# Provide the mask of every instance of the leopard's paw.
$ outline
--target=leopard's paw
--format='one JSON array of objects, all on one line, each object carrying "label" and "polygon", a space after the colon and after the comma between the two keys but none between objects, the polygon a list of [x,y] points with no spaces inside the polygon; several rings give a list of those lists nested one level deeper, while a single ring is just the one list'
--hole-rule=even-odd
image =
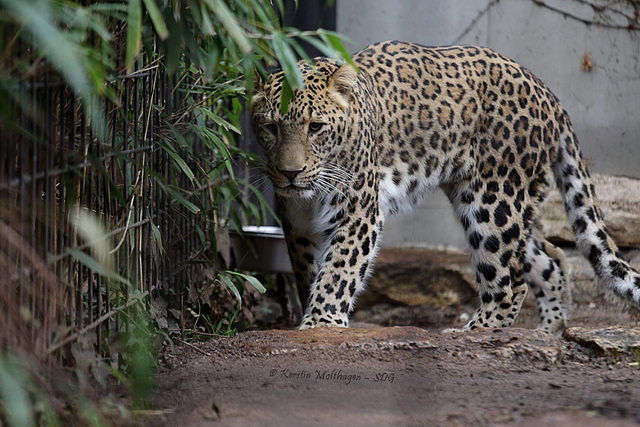
[{"label": "leopard's paw", "polygon": [[333,316],[305,316],[302,321],[299,327],[300,330],[322,327],[335,327],[348,328],[348,319],[336,318],[331,317]]}]

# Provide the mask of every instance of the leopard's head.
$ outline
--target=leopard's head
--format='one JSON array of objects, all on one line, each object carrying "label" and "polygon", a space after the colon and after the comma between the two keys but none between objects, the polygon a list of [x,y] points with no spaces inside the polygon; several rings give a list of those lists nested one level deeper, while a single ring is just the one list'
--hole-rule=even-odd
[{"label": "leopard's head", "polygon": [[267,175],[271,181],[277,194],[287,197],[309,198],[319,193],[328,193],[340,185],[346,185],[350,179],[351,173],[340,166],[339,150],[345,141],[357,77],[356,71],[348,64],[340,66],[333,60],[321,58],[315,59],[313,65],[301,61],[299,64],[306,88],[295,92],[285,113],[281,114],[281,95],[283,88],[284,72],[276,72],[265,82],[258,80],[251,104],[252,122],[255,134],[267,158]]}]

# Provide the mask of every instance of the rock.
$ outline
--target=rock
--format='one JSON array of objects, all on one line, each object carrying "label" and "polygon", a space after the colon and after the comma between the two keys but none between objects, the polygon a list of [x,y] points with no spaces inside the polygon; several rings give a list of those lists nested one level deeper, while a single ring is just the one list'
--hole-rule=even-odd
[{"label": "rock", "polygon": [[562,343],[557,336],[542,331],[516,328],[492,329],[485,329],[481,328],[470,332],[453,332],[460,340],[469,344],[475,354],[474,358],[487,358],[491,356],[512,360],[520,363],[525,361],[529,364],[538,363],[549,365],[556,363],[562,355]]},{"label": "rock", "polygon": [[460,251],[438,250],[408,247],[397,247],[382,250],[376,262],[373,275],[367,280],[367,289],[359,298],[357,307],[361,308],[381,303],[395,305],[403,305],[411,307],[426,306],[450,306],[468,303],[476,297],[476,293],[474,289],[475,273],[471,267],[468,254]]},{"label": "rock", "polygon": [[[594,174],[592,179],[605,221],[614,239],[620,247],[633,248],[640,248],[640,191],[640,180],[622,177]],[[575,239],[567,221],[564,206],[557,188],[553,187],[548,200],[541,212],[541,222],[544,234],[551,241],[555,243],[574,243]]]},{"label": "rock", "polygon": [[[612,290],[599,280],[590,264],[576,248],[563,248],[566,256],[567,271],[572,298],[572,307],[569,314],[570,320],[574,325],[593,325],[597,323],[615,325],[628,324],[639,315],[640,310],[630,302],[622,299],[615,295]],[[640,270],[640,253],[636,250],[629,251],[621,250],[622,257],[630,263],[635,269]],[[599,320],[594,319],[597,316]]]},{"label": "rock", "polygon": [[265,355],[283,354],[301,351],[313,351],[330,348],[349,349],[391,350],[436,349],[439,345],[434,334],[417,327],[363,328],[329,328],[325,327],[305,330],[270,330],[255,332],[247,332],[246,334],[255,335],[255,340],[246,345],[244,350],[250,353]]},{"label": "rock", "polygon": [[637,427],[638,423],[632,419],[624,419],[616,418],[612,419],[602,416],[598,416],[598,411],[580,411],[573,409],[564,409],[566,410],[544,414],[535,414],[530,418],[524,418],[517,421],[506,424],[494,424],[495,427],[537,427],[542,426],[565,427],[573,427],[577,426],[586,427]]},{"label": "rock", "polygon": [[640,328],[609,327],[602,329],[596,329],[577,327],[571,327],[564,331],[564,337],[568,340],[574,341],[583,346],[599,350],[600,352],[610,354],[636,354],[640,349]]},{"label": "rock", "polygon": [[[475,288],[475,276],[468,253],[460,251],[412,247],[397,247],[382,249],[372,275],[367,282],[367,288],[358,298],[356,308],[352,318],[352,322],[372,322],[383,326],[404,325],[415,325],[434,330],[440,330],[451,327],[462,327],[477,308],[477,294]],[[632,323],[634,316],[638,316],[639,310],[617,297],[605,286],[598,283],[591,265],[577,249],[564,247],[568,269],[567,274],[571,288],[573,302],[569,315],[570,324],[579,326],[602,324],[619,325]],[[538,321],[534,295],[530,292],[514,326],[536,328]],[[640,269],[640,250],[622,251],[623,256],[635,269]]]}]

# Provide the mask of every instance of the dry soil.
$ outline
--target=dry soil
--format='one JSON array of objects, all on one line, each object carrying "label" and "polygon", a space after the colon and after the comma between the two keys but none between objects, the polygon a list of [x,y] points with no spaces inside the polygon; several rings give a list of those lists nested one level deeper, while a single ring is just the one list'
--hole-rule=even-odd
[{"label": "dry soil", "polygon": [[[459,290],[458,305],[437,301],[419,306],[401,305],[393,295],[376,295],[376,285],[372,283],[370,304],[359,308],[350,329],[282,330],[248,331],[235,336],[196,344],[167,346],[161,354],[161,366],[157,377],[152,411],[148,411],[143,422],[150,426],[433,426],[636,426],[640,424],[640,340],[635,316],[614,304],[575,297],[571,325],[596,330],[603,340],[621,340],[620,354],[608,354],[588,340],[550,335],[535,330],[536,314],[532,303],[527,304],[514,328],[483,330],[465,333],[441,333],[444,328],[461,325],[461,314],[473,309],[475,303],[464,296],[464,289]],[[407,276],[433,276],[433,271],[412,271],[410,275],[400,273],[401,282]],[[430,263],[417,260],[407,268]],[[569,329],[577,337],[585,330]],[[383,255],[379,271],[384,271],[385,259]],[[397,275],[393,272],[382,281],[386,282]],[[621,325],[619,329],[606,329],[613,324]],[[442,280],[454,277],[443,273]],[[406,263],[409,258],[404,254],[400,257]],[[442,267],[444,260],[432,264]]]}]

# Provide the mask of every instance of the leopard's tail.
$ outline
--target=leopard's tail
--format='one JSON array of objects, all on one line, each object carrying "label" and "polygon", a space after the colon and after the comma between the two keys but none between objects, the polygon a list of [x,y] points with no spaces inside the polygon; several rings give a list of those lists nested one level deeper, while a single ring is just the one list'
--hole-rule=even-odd
[{"label": "leopard's tail", "polygon": [[582,157],[576,137],[572,129],[568,115],[563,113],[564,130],[561,134],[560,146],[557,160],[553,166],[557,185],[563,197],[566,212],[579,249],[590,262],[599,278],[609,286],[615,294],[624,299],[633,301],[636,305],[640,307],[640,274],[621,258],[617,246],[611,236],[603,220],[589,172]]}]

